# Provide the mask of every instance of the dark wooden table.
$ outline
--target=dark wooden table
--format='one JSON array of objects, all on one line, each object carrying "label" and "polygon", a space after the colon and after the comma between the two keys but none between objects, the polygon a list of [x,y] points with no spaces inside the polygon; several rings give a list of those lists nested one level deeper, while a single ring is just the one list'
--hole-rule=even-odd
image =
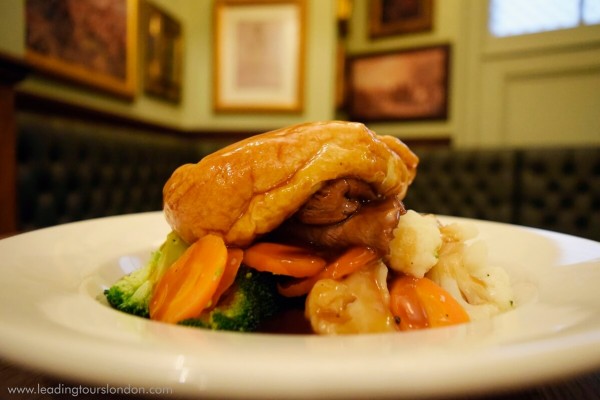
[{"label": "dark wooden table", "polygon": [[[73,396],[67,393],[62,395],[37,393],[29,394],[9,394],[9,388],[31,388],[35,390],[39,387],[52,388],[62,386],[77,386],[85,383],[69,382],[22,368],[0,359],[0,399],[14,400],[42,400],[83,399],[95,399],[112,400],[117,399],[138,400],[163,399],[161,398],[177,399],[177,392],[172,396],[166,397],[155,395],[151,396],[121,395],[123,396],[107,394],[98,396],[84,395]],[[534,387],[506,393],[492,393],[484,396],[468,397],[469,400],[507,400],[511,399],[520,400],[591,400],[600,399],[600,371],[574,377],[560,381],[549,382],[542,386]]]}]

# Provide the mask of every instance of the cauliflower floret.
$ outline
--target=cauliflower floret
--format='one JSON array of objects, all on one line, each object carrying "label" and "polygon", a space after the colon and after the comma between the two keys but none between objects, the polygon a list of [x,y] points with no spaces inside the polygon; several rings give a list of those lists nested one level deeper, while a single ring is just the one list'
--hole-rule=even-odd
[{"label": "cauliflower floret", "polygon": [[465,241],[477,235],[476,228],[465,226],[461,224],[452,224],[441,228],[443,239],[443,244],[439,252],[439,262],[428,272],[427,276],[446,290],[462,305],[469,314],[472,321],[490,317],[513,307],[513,295],[508,275],[503,269],[489,265],[487,259],[487,248],[484,242],[478,240],[468,244]]},{"label": "cauliflower floret", "polygon": [[397,227],[393,230],[393,238],[390,244],[390,250],[389,267],[396,271],[404,273],[421,279],[438,261],[438,253],[442,243],[442,239],[437,220],[434,215],[422,215],[412,210],[408,210],[406,214],[400,217]]},{"label": "cauliflower floret", "polygon": [[381,262],[357,271],[340,281],[329,279],[321,279],[314,285],[307,298],[305,312],[314,332],[321,334],[347,334],[397,331],[397,326],[389,307],[389,294],[387,286],[387,267]]},{"label": "cauliflower floret", "polygon": [[468,240],[473,239],[477,237],[479,233],[476,226],[473,223],[461,221],[460,223],[452,223],[445,225],[440,226],[440,232],[442,236],[443,241],[448,242],[464,242]]}]

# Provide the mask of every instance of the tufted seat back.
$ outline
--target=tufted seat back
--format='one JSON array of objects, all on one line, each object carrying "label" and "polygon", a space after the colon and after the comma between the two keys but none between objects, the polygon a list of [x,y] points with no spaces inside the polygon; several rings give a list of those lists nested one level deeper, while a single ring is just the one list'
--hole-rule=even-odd
[{"label": "tufted seat back", "polygon": [[507,150],[453,150],[445,148],[443,149],[414,149],[420,160],[417,176],[404,201],[406,207],[423,212],[505,222],[512,222],[514,218],[513,200],[515,195],[515,178],[516,158],[514,152]]},{"label": "tufted seat back", "polygon": [[18,115],[19,132],[17,150],[18,169],[17,186],[19,230],[26,230],[79,220],[111,215],[158,210],[162,207],[162,186],[176,167],[186,162],[197,162],[201,155],[198,148],[187,140],[166,135],[121,128],[109,125],[82,123],[74,120],[23,112]]},{"label": "tufted seat back", "polygon": [[553,148],[543,149],[529,149],[521,152],[519,194],[516,220],[523,225],[545,228],[594,239],[600,241],[600,147],[564,149]]},{"label": "tufted seat back", "polygon": [[600,147],[584,148],[569,148],[478,149],[414,149],[420,159],[417,176],[404,201],[406,207],[422,212],[482,219],[535,227],[566,233],[595,240],[600,240]]},{"label": "tufted seat back", "polygon": [[[162,187],[173,171],[181,164],[198,161],[204,156],[226,145],[232,139],[202,138],[165,134],[143,130],[20,111],[17,122],[19,129],[17,150],[18,166],[17,188],[18,204],[18,229],[23,231],[72,221],[121,214],[158,210],[162,207]],[[406,207],[415,211],[482,219],[531,226],[567,233],[600,241],[600,147],[577,148],[467,149],[413,148],[420,160],[417,176],[404,201]]]}]

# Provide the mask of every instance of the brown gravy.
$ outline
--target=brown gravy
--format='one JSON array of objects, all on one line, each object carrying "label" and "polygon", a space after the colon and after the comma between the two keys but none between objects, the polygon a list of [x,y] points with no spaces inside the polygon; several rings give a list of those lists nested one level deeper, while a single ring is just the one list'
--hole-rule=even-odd
[{"label": "brown gravy", "polygon": [[309,322],[305,317],[303,308],[298,307],[294,307],[285,310],[279,313],[265,322],[258,331],[262,333],[289,334],[313,334],[312,328]]}]

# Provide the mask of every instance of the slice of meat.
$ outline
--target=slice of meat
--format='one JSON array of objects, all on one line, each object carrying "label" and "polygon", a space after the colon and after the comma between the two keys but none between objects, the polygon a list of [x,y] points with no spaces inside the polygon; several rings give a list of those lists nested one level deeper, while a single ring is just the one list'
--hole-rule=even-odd
[{"label": "slice of meat", "polygon": [[335,179],[329,182],[309,199],[301,209],[296,213],[296,217],[301,223],[312,225],[326,225],[341,222],[359,210],[363,202],[377,200],[377,195],[371,187],[366,182],[351,178]]},{"label": "slice of meat", "polygon": [[359,245],[365,245],[374,248],[383,256],[387,256],[389,252],[389,243],[393,236],[393,230],[397,226],[400,216],[406,212],[401,201],[394,196],[386,199],[371,202],[362,206],[358,212],[338,223],[326,225],[310,225],[302,223],[295,219],[288,220],[281,228],[283,234],[295,240],[321,247],[332,248],[344,248]]}]

